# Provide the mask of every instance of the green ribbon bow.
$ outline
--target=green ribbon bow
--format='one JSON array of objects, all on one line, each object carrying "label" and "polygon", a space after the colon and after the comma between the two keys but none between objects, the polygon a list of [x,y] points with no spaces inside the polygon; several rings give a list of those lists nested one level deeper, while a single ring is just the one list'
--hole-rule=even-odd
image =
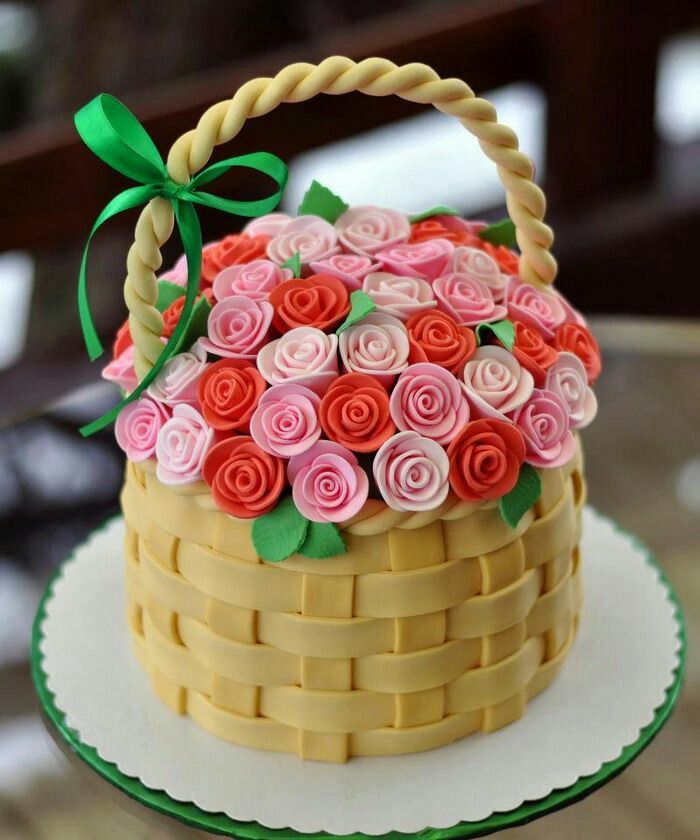
[{"label": "green ribbon bow", "polygon": [[[155,378],[169,358],[179,349],[178,345],[190,321],[199,287],[202,253],[201,229],[194,205],[198,204],[246,217],[256,217],[272,211],[279,204],[288,176],[287,166],[281,159],[267,152],[258,152],[227,159],[205,168],[185,185],[176,184],[170,177],[164,162],[151,138],[135,116],[118,99],[106,94],[100,94],[75,114],[74,122],[79,135],[94,154],[114,169],[140,184],[118,194],[105,206],[92,227],[81,261],[78,290],[78,304],[81,326],[89,356],[94,362],[104,351],[97,333],[88,300],[86,272],[88,250],[93,236],[102,225],[117,214],[142,205],[157,197],[170,200],[188,264],[184,307],[177,326],[151,370],[135,389],[110,411],[80,430],[84,436],[88,436],[110,424],[127,404],[138,398]],[[277,191],[264,199],[249,201],[227,200],[199,189],[237,166],[246,167],[268,175],[277,185]]]}]

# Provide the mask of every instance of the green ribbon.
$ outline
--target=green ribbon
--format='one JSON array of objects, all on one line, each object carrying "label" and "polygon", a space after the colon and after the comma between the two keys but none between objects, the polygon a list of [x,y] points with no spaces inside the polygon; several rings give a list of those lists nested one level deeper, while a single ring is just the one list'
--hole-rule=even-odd
[{"label": "green ribbon", "polygon": [[[288,176],[287,166],[281,159],[267,152],[258,152],[227,159],[205,168],[183,186],[171,180],[164,162],[151,138],[135,116],[118,99],[106,94],[100,94],[75,114],[74,122],[80,137],[95,155],[117,171],[141,185],[124,190],[108,202],[93,225],[82,256],[78,287],[78,305],[80,321],[88,353],[94,362],[104,351],[96,329],[89,305],[86,271],[89,246],[94,235],[105,222],[118,214],[145,204],[157,197],[165,198],[172,204],[187,263],[187,281],[183,311],[175,330],[152,368],[139,385],[116,406],[96,420],[80,429],[82,436],[88,436],[110,424],[127,404],[138,398],[156,377],[168,359],[178,351],[180,341],[190,321],[199,287],[202,255],[201,229],[194,205],[198,204],[244,217],[256,217],[272,211],[279,204]],[[253,169],[269,176],[279,188],[269,197],[253,201],[228,200],[199,189],[237,166]]]}]

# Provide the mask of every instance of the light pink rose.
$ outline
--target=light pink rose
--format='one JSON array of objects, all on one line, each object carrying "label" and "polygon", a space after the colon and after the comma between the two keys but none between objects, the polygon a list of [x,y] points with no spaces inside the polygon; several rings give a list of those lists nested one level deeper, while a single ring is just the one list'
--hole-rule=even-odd
[{"label": "light pink rose", "polygon": [[359,465],[354,454],[338,443],[322,440],[305,452],[292,458],[288,464],[287,473],[292,489],[294,503],[302,515],[313,522],[341,522],[354,516],[361,509],[368,497],[369,484],[367,475]]},{"label": "light pink rose", "polygon": [[268,260],[261,259],[245,264],[233,265],[223,270],[215,279],[213,285],[213,291],[215,298],[219,301],[232,296],[243,296],[255,301],[267,300],[271,291],[281,283],[292,278],[293,272],[289,269],[280,267]]},{"label": "light pink rose", "polygon": [[306,387],[292,383],[273,386],[263,394],[250,422],[250,434],[259,447],[269,454],[287,458],[301,454],[315,444],[322,434],[318,416],[320,401],[319,396]]},{"label": "light pink rose", "polygon": [[447,240],[437,238],[418,243],[398,245],[383,250],[377,253],[376,257],[382,264],[385,270],[400,276],[415,276],[431,281],[444,274],[454,249],[454,245]]},{"label": "light pink rose", "polygon": [[181,485],[199,481],[205,456],[214,441],[214,432],[208,425],[200,413],[190,405],[180,404],[174,407],[172,417],[165,422],[158,434],[156,444],[157,467],[156,472],[159,481],[168,485]]},{"label": "light pink rose", "polygon": [[177,354],[167,361],[147,390],[148,395],[158,402],[172,406],[179,403],[198,404],[198,387],[199,381],[207,366],[207,357],[205,351],[197,341],[189,351]]},{"label": "light pink rose", "polygon": [[556,294],[543,292],[523,282],[516,276],[512,276],[509,280],[507,285],[505,302],[510,317],[538,330],[546,340],[551,340],[557,327],[566,321],[566,313],[560,299]]},{"label": "light pink rose", "polygon": [[371,313],[358,323],[348,328],[341,333],[339,341],[340,354],[345,369],[349,372],[365,373],[376,377],[383,385],[390,385],[395,377],[408,366],[408,359],[410,348],[407,330],[400,320],[382,313]]},{"label": "light pink rose", "polygon": [[252,300],[241,295],[234,295],[215,304],[209,315],[207,325],[208,335],[199,339],[199,343],[206,351],[218,356],[254,360],[258,351],[267,339],[274,312],[272,305],[265,300]]},{"label": "light pink rose", "polygon": [[376,305],[376,312],[392,315],[402,321],[406,321],[413,313],[436,307],[436,302],[430,284],[426,281],[417,277],[401,277],[383,272],[375,272],[364,278],[363,289]]},{"label": "light pink rose", "polygon": [[183,253],[178,259],[173,267],[158,276],[158,281],[165,281],[182,286],[186,286],[187,278],[187,264],[186,257]]},{"label": "light pink rose", "polygon": [[142,397],[125,406],[118,415],[115,425],[115,436],[118,444],[130,461],[136,463],[152,458],[155,452],[157,436],[164,423],[170,418],[170,412],[163,405],[147,397]]},{"label": "light pink rose", "polygon": [[409,366],[400,376],[390,396],[390,406],[391,416],[400,431],[412,430],[441,444],[448,444],[467,422],[470,415],[469,408],[459,383],[455,377],[446,369],[431,363],[418,363]]},{"label": "light pink rose", "polygon": [[566,404],[559,396],[549,390],[535,389],[530,398],[513,416],[513,421],[522,433],[525,440],[527,452],[525,461],[533,466],[551,468],[563,466],[573,457],[576,445],[569,423],[569,416]]},{"label": "light pink rose", "polygon": [[460,246],[455,248],[451,260],[451,268],[452,272],[466,275],[481,282],[488,287],[495,301],[500,303],[504,297],[508,278],[502,272],[497,262],[487,253],[477,248]]},{"label": "light pink rose", "polygon": [[350,292],[360,289],[366,275],[380,269],[379,263],[374,263],[370,257],[352,254],[341,253],[323,260],[312,262],[310,268],[316,274],[324,274],[338,277]]},{"label": "light pink rose", "polygon": [[245,225],[243,231],[250,236],[255,236],[262,235],[270,237],[275,237],[292,218],[285,213],[271,213],[266,215],[253,219]]},{"label": "light pink rose", "polygon": [[138,384],[138,378],[134,366],[134,355],[135,349],[133,344],[127,347],[123,352],[104,367],[101,373],[102,378],[115,384],[128,393],[134,390]]},{"label": "light pink rose", "polygon": [[568,352],[561,352],[557,360],[547,371],[544,387],[561,398],[568,408],[571,429],[584,428],[591,423],[597,412],[597,400],[593,391],[589,386],[585,367],[577,356]]},{"label": "light pink rose", "polygon": [[496,303],[489,286],[474,277],[460,273],[449,273],[436,279],[433,284],[433,290],[438,302],[438,308],[455,319],[458,324],[465,326],[475,326],[480,323],[501,320],[506,317],[507,311],[504,306]]},{"label": "light pink rose", "polygon": [[465,393],[474,418],[490,418],[504,420],[528,400],[534,389],[534,380],[532,374],[518,363],[514,355],[502,347],[494,345],[483,345],[477,349],[474,355],[465,365],[463,375]]},{"label": "light pink rose", "polygon": [[301,262],[306,265],[312,262],[326,259],[340,252],[340,248],[337,243],[337,236],[335,228],[330,223],[319,217],[311,215],[305,215],[295,218],[284,225],[267,246],[267,256],[279,265],[292,257],[298,252],[301,258]]},{"label": "light pink rose", "polygon": [[565,319],[564,323],[573,323],[587,328],[587,323],[585,317],[578,310],[574,308],[561,292],[553,288],[553,292],[564,310],[565,314]]},{"label": "light pink rose", "polygon": [[417,511],[434,510],[444,502],[449,490],[449,460],[444,448],[434,440],[423,437],[413,431],[403,431],[393,436],[383,444],[376,454],[373,463],[373,472],[377,486],[385,502],[391,509],[401,511]]},{"label": "light pink rose", "polygon": [[411,230],[407,216],[395,210],[369,206],[358,206],[347,210],[336,221],[336,227],[340,241],[347,250],[360,254],[372,255],[388,247],[407,241]]},{"label": "light pink rose", "polygon": [[267,344],[258,352],[257,366],[264,379],[272,385],[292,382],[309,388],[319,395],[323,395],[333,379],[338,376],[338,360],[337,356],[338,338],[335,334],[328,335],[314,327],[298,327],[287,332],[282,337]]}]

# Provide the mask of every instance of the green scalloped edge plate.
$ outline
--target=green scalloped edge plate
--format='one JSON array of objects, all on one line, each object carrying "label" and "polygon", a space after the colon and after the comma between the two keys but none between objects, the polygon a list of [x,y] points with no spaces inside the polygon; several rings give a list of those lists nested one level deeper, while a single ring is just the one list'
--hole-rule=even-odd
[{"label": "green scalloped edge plate", "polygon": [[[617,776],[649,745],[668,719],[677,701],[684,676],[687,644],[685,622],[679,600],[663,571],[649,549],[636,537],[613,520],[609,520],[619,532],[631,539],[637,548],[645,554],[647,562],[655,568],[673,605],[680,644],[673,682],[667,689],[664,702],[656,709],[653,721],[641,730],[639,737],[634,743],[625,747],[617,758],[603,764],[595,774],[579,778],[574,784],[564,789],[555,790],[539,800],[525,802],[517,808],[507,812],[496,812],[479,822],[463,822],[446,829],[427,828],[415,834],[395,832],[372,836],[372,840],[398,840],[409,837],[418,837],[427,840],[447,840],[451,838],[474,838],[526,823],[580,801]],[[95,749],[81,742],[78,733],[67,726],[64,715],[55,705],[53,695],[47,687],[40,647],[42,625],[46,615],[46,606],[52,596],[54,584],[61,575],[62,565],[46,586],[33,624],[31,669],[34,684],[45,714],[71,750],[95,772],[132,799],[153,810],[195,828],[218,834],[254,840],[285,840],[289,838],[325,838],[334,836],[324,832],[306,834],[290,829],[270,829],[254,822],[239,822],[222,813],[205,812],[194,804],[175,801],[164,792],[146,787],[140,780],[123,774],[116,765],[101,758]],[[345,840],[371,837],[361,833],[344,836]]]}]

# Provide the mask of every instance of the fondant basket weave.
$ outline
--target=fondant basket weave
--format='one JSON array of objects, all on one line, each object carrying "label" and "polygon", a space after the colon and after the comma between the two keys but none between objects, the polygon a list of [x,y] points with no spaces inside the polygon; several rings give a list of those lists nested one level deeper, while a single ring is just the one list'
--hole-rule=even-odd
[{"label": "fondant basket weave", "polygon": [[[543,689],[556,676],[574,636],[581,597],[577,546],[585,491],[580,452],[566,467],[542,471],[543,495],[514,530],[504,523],[494,502],[474,506],[451,497],[437,510],[419,514],[396,513],[373,499],[343,528],[348,554],[326,559],[291,558],[275,565],[260,560],[252,546],[249,521],[239,521],[217,509],[205,483],[168,488],[157,480],[153,463],[128,464],[122,502],[125,517],[129,619],[139,659],[150,674],[156,691],[176,712],[186,713],[214,734],[246,746],[296,753],[305,758],[344,762],[349,756],[416,752],[448,743],[475,731],[492,731],[522,716],[528,699]],[[545,198],[533,181],[532,163],[517,148],[515,133],[497,122],[495,110],[459,80],[442,80],[425,65],[396,66],[386,60],[331,58],[318,65],[294,64],[271,79],[256,79],[243,86],[231,100],[211,107],[196,128],[176,141],[167,160],[171,178],[182,184],[208,161],[214,146],[234,138],[248,118],[265,114],[282,102],[300,102],[320,93],[359,91],[377,96],[396,94],[457,116],[498,166],[521,250],[520,273],[525,281],[542,286],[553,282],[557,267],[549,252],[553,233],[543,221]],[[156,308],[160,248],[173,230],[170,203],[157,198],[141,213],[129,259],[125,290],[138,374],[143,377],[161,353],[162,317]]]}]

